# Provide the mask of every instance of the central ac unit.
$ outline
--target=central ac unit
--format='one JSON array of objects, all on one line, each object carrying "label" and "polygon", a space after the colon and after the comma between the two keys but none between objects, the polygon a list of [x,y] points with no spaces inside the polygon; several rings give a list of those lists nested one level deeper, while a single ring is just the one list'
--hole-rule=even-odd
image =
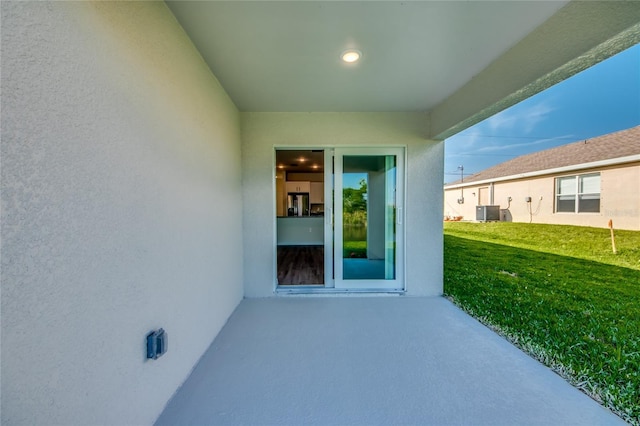
[{"label": "central ac unit", "polygon": [[500,221],[500,205],[481,205],[476,207],[476,220],[481,222],[494,221]]}]

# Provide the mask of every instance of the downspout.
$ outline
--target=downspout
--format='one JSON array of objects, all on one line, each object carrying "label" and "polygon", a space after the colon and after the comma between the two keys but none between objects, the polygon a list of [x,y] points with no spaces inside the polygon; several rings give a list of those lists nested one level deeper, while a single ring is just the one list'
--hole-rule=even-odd
[{"label": "downspout", "polygon": [[495,205],[494,202],[494,184],[492,181],[489,185],[489,199],[490,197],[489,204],[491,205]]},{"label": "downspout", "polygon": [[[458,204],[463,204],[464,202],[464,187],[462,186],[460,187],[461,191],[461,196],[459,200],[458,199]],[[459,165],[458,168],[460,170],[461,176],[460,182],[463,183],[464,181],[464,175],[463,173],[464,169],[463,165]]]}]

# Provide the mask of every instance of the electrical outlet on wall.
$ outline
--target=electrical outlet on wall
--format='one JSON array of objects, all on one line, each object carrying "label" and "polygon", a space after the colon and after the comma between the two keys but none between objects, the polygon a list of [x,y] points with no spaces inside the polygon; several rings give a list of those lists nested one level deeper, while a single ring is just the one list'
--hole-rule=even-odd
[{"label": "electrical outlet on wall", "polygon": [[152,331],[146,336],[147,350],[147,359],[156,359],[161,356],[167,351],[168,339],[167,333],[161,328],[156,331]]}]

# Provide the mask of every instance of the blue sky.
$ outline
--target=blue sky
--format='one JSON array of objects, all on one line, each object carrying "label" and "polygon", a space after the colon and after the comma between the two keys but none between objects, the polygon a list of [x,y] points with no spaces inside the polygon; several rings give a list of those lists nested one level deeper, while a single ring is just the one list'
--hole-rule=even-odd
[{"label": "blue sky", "polygon": [[368,175],[365,173],[343,173],[343,188],[349,188],[360,189],[360,183],[361,179],[365,179],[366,182]]},{"label": "blue sky", "polygon": [[475,173],[518,156],[640,125],[640,43],[578,74],[471,127],[445,141],[445,183],[460,179],[459,165],[463,165],[465,176]]}]

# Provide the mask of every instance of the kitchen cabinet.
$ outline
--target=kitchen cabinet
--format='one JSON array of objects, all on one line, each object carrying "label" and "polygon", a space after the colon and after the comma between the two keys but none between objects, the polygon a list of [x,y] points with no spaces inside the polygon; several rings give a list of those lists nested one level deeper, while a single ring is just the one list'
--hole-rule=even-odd
[{"label": "kitchen cabinet", "polygon": [[324,204],[324,182],[310,182],[310,204]]},{"label": "kitchen cabinet", "polygon": [[276,170],[276,208],[277,216],[287,216],[287,197],[285,185],[285,172],[281,170]]},{"label": "kitchen cabinet", "polygon": [[310,193],[310,182],[308,181],[287,181],[286,184],[286,189],[287,193]]}]

